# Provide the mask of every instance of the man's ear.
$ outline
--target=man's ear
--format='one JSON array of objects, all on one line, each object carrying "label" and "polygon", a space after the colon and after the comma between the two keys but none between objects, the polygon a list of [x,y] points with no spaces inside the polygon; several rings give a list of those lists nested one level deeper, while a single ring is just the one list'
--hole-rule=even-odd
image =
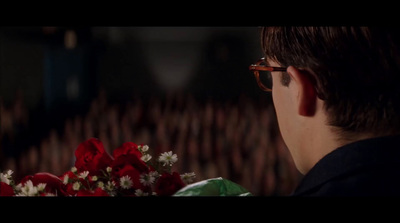
[{"label": "man's ear", "polygon": [[317,95],[311,78],[312,78],[311,74],[307,70],[303,70],[296,68],[292,66],[288,66],[287,72],[291,77],[291,84],[290,88],[293,94],[293,96],[297,104],[298,114],[302,116],[313,116],[316,111],[317,99]]}]

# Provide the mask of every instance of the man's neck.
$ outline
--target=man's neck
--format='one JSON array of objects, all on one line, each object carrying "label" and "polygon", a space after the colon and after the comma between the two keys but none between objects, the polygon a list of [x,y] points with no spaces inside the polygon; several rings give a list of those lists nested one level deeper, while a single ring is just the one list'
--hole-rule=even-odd
[{"label": "man's neck", "polygon": [[341,130],[336,127],[330,126],[327,126],[317,129],[313,135],[317,137],[310,141],[310,160],[309,165],[307,169],[307,172],[321,159],[328,154],[336,149],[351,143],[366,139],[378,137],[385,135],[363,134],[344,134]]}]

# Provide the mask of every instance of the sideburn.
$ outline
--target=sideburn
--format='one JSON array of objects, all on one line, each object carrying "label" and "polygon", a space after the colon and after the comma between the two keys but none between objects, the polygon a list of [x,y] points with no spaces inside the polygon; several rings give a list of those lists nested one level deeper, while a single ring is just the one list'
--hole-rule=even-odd
[{"label": "sideburn", "polygon": [[286,72],[281,72],[280,79],[281,84],[284,86],[288,87],[291,81],[291,79],[290,75]]}]

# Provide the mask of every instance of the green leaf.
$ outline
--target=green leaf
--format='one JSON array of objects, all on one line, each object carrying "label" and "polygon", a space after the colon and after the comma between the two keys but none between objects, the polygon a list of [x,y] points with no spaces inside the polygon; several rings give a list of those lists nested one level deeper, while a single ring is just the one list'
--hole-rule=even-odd
[{"label": "green leaf", "polygon": [[201,181],[194,183],[188,185],[176,192],[173,196],[254,196],[250,192],[241,186],[229,180],[225,179],[221,177],[216,177],[218,178],[213,178]]}]

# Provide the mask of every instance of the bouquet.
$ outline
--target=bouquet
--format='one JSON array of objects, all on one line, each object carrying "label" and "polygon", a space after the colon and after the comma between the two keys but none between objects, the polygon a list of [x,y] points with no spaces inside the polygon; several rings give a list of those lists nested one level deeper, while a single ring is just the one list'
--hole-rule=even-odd
[{"label": "bouquet", "polygon": [[60,176],[56,176],[50,173],[44,172],[34,174],[23,177],[19,183],[15,182],[12,177],[13,171],[10,170],[0,173],[0,196],[135,196],[170,196],[176,193],[177,191],[194,182],[196,176],[194,172],[180,174],[171,170],[171,166],[178,160],[177,155],[172,153],[172,151],[161,153],[157,159],[153,159],[149,152],[149,147],[142,144],[138,145],[132,142],[126,142],[114,150],[112,156],[106,152],[102,143],[98,138],[91,138],[78,145],[75,151],[75,165],[69,170]]}]

